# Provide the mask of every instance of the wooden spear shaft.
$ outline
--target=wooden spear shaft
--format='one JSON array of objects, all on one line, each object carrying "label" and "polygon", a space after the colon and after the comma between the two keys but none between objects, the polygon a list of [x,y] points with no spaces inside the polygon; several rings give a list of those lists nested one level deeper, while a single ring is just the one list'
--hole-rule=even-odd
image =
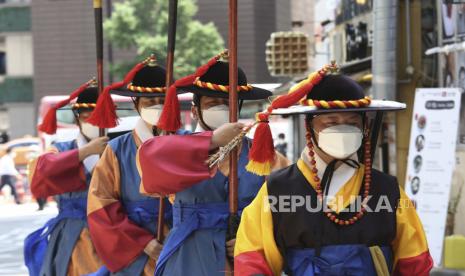
[{"label": "wooden spear shaft", "polygon": [[[168,31],[167,59],[166,60],[166,90],[167,92],[169,87],[173,82],[173,66],[174,60],[175,42],[176,34],[177,14],[177,10],[178,0],[170,0],[169,5]],[[158,221],[157,232],[157,240],[162,244],[164,238],[163,234],[164,222],[164,217],[165,205],[164,196],[161,195],[159,205]]]},{"label": "wooden spear shaft", "polygon": [[[229,114],[230,122],[237,122],[238,118],[238,108],[237,85],[237,24],[237,0],[229,0],[229,44],[228,48],[229,54],[229,104],[230,112]],[[239,221],[238,212],[238,189],[237,166],[237,148],[230,152],[229,161],[229,211],[230,213],[228,233],[228,239],[235,238]]]},{"label": "wooden spear shaft", "polygon": [[[102,0],[94,0],[93,2],[95,22],[96,47],[97,71],[98,90],[99,96],[103,91],[104,87],[103,64],[103,19],[102,4]],[[105,129],[101,128],[99,130],[99,136],[102,137],[105,135]]]}]

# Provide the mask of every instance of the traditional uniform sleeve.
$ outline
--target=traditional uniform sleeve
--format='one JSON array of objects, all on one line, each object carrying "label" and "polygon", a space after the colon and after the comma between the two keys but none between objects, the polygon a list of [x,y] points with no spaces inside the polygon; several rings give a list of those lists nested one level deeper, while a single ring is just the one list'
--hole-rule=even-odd
[{"label": "traditional uniform sleeve", "polygon": [[394,259],[394,275],[410,275],[427,276],[432,268],[433,262],[429,252],[426,237],[420,220],[417,214],[413,204],[407,196],[402,188],[400,188],[400,199],[396,214],[397,224],[397,230],[396,237],[393,243]]},{"label": "traditional uniform sleeve", "polygon": [[31,184],[31,190],[33,195],[37,198],[43,198],[69,192],[79,191],[87,189],[85,174],[83,164],[79,160],[79,156],[78,149],[71,150],[63,152],[59,152],[56,148],[52,147],[48,152],[31,161],[29,165],[29,181]]},{"label": "traditional uniform sleeve", "polygon": [[97,164],[94,170],[88,196],[88,221],[90,233],[96,249],[98,253],[110,271],[116,272],[128,265],[143,253],[145,247],[154,237],[150,232],[140,227],[129,220],[125,211],[120,201],[120,176],[119,163],[111,147],[107,146],[101,158]]},{"label": "traditional uniform sleeve", "polygon": [[273,232],[272,216],[268,202],[267,186],[265,182],[256,197],[250,205],[243,210],[241,221],[237,234],[234,256],[234,264],[235,270],[234,274],[237,276],[245,276],[261,274],[264,275],[281,275],[283,260],[275,242]]},{"label": "traditional uniform sleeve", "polygon": [[172,194],[185,189],[203,180],[207,179],[211,176],[211,172],[207,164],[205,163],[208,158],[208,154],[211,141],[212,132],[203,132],[193,135],[176,135],[156,137],[147,141],[140,147],[136,158],[141,179],[142,190],[149,194],[160,194],[165,195]]}]

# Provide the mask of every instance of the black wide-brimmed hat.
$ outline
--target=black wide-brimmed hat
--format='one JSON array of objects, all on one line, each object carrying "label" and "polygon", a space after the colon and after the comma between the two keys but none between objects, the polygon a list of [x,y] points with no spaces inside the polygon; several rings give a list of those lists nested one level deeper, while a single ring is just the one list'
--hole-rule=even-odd
[{"label": "black wide-brimmed hat", "polygon": [[[85,83],[75,90],[65,99],[57,103],[48,110],[42,122],[37,129],[48,134],[55,134],[57,127],[57,119],[56,114],[57,110],[62,109],[73,109],[74,111],[81,112],[85,110],[93,110],[96,106],[98,96],[97,83],[95,79],[93,79]],[[70,103],[77,98],[76,102],[72,104]],[[66,108],[62,108],[68,105],[70,104],[70,107]]]},{"label": "black wide-brimmed hat", "polygon": [[[213,57],[206,63],[201,66],[192,74],[179,79],[170,86],[166,97],[162,113],[157,125],[158,128],[168,132],[173,132],[179,129],[181,125],[179,102],[177,98],[178,91],[185,92],[191,92],[198,95],[213,97],[229,98],[229,64],[225,62],[220,61],[221,58],[228,59],[228,51],[225,50]],[[247,79],[245,73],[238,67],[238,99],[243,100],[253,100],[264,99],[271,95],[270,91],[254,87],[247,83]]]},{"label": "black wide-brimmed hat", "polygon": [[365,95],[362,88],[353,80],[346,76],[337,74],[338,68],[334,61],[330,64],[325,66],[320,70],[311,74],[307,78],[296,85],[285,95],[280,96],[273,100],[268,108],[264,111],[256,115],[257,127],[254,136],[253,144],[249,156],[249,162],[247,166],[247,170],[260,175],[265,175],[270,173],[272,163],[275,156],[273,141],[269,124],[269,116],[274,115],[305,114],[318,114],[334,112],[358,112],[381,111],[391,111],[405,109],[405,104],[393,101],[373,100]]},{"label": "black wide-brimmed hat", "polygon": [[125,86],[111,90],[109,93],[123,96],[134,97],[165,97],[166,93],[166,70],[162,67],[156,64],[155,60],[151,60],[135,74],[133,80]]},{"label": "black wide-brimmed hat", "polygon": [[[178,90],[185,92],[191,92],[198,95],[211,97],[228,98],[229,96],[229,63],[227,62],[219,61],[211,66],[205,74],[197,78],[192,85],[182,87],[178,87]],[[242,69],[238,66],[238,87],[237,91],[239,100],[253,100],[266,99],[273,94],[269,91],[261,88],[255,87],[247,83],[247,79],[246,75]]]},{"label": "black wide-brimmed hat", "polygon": [[98,89],[96,81],[95,84],[93,83],[86,88],[83,92],[79,94],[75,103],[71,104],[71,109],[77,112],[78,113],[85,111],[92,111],[96,106],[97,101],[98,97]]},{"label": "black wide-brimmed hat", "polygon": [[[279,107],[273,110],[272,114],[315,114],[337,112],[359,112],[382,111],[395,111],[405,109],[405,104],[393,101],[381,100],[375,100],[365,96],[363,89],[358,83],[349,77],[341,74],[329,74],[325,76],[309,90],[305,98],[300,100],[299,104],[281,108]],[[297,90],[311,82],[309,78],[296,85],[294,90]],[[296,92],[291,89],[290,93]]]},{"label": "black wide-brimmed hat", "polygon": [[165,97],[166,93],[166,88],[165,84],[166,80],[166,73],[165,69],[157,65],[155,55],[152,55],[141,62],[135,65],[126,75],[122,81],[114,83],[105,87],[97,102],[96,108],[87,121],[92,124],[100,127],[101,128],[112,128],[116,126],[118,122],[118,118],[116,113],[116,109],[110,94],[113,94],[130,97]]}]

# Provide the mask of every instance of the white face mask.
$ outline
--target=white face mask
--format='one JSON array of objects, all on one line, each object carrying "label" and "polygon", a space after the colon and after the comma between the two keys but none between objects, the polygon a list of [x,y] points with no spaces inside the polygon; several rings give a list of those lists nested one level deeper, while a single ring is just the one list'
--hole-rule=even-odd
[{"label": "white face mask", "polygon": [[208,126],[213,129],[213,130],[218,128],[224,124],[229,122],[229,107],[223,104],[221,105],[214,106],[205,110],[202,110],[202,116],[205,123]]},{"label": "white face mask", "polygon": [[155,126],[158,122],[158,121],[163,109],[163,105],[159,104],[158,105],[148,106],[150,107],[145,107],[141,108],[141,118],[147,123],[153,126]]},{"label": "white face mask", "polygon": [[98,127],[86,122],[81,122],[81,131],[87,138],[92,139],[99,137],[99,129]]},{"label": "white face mask", "polygon": [[319,132],[318,139],[318,146],[326,153],[337,159],[344,159],[350,156],[356,152],[360,148],[362,141],[363,136],[360,128],[354,126],[342,124],[341,125],[337,125],[326,128]]}]

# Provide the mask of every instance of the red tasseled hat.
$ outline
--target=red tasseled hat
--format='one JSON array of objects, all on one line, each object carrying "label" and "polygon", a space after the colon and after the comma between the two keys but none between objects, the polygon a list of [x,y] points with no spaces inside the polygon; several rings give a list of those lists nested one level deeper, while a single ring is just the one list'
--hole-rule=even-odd
[{"label": "red tasseled hat", "polygon": [[190,85],[194,83],[197,78],[205,74],[211,66],[212,66],[219,60],[223,57],[227,57],[227,50],[225,50],[211,59],[205,64],[198,68],[195,73],[182,78],[175,81],[169,88],[166,95],[163,110],[157,125],[158,128],[168,132],[175,132],[181,127],[180,112],[179,102],[177,96],[177,88]]},{"label": "red tasseled hat", "polygon": [[122,81],[114,83],[105,87],[98,99],[96,107],[87,121],[92,124],[101,128],[112,128],[118,125],[118,118],[116,112],[116,107],[110,94],[110,91],[121,88],[129,84],[133,79],[137,72],[143,68],[150,62],[154,59],[154,55],[137,64],[129,71]]},{"label": "red tasseled hat", "polygon": [[67,105],[76,98],[90,86],[96,83],[95,79],[92,79],[82,85],[70,94],[68,98],[59,102],[54,106],[50,108],[44,118],[42,123],[38,126],[38,130],[46,133],[51,135],[56,133],[57,127],[57,119],[56,114],[57,110]]},{"label": "red tasseled hat", "polygon": [[287,108],[297,103],[311,92],[312,88],[316,85],[330,72],[334,71],[337,67],[335,63],[324,66],[322,69],[309,75],[307,79],[303,81],[293,88],[288,94],[280,96],[273,100],[267,110],[256,115],[256,120],[258,125],[255,131],[251,149],[249,153],[249,162],[246,168],[249,171],[258,175],[268,175],[271,171],[271,166],[275,157],[275,153],[272,136],[268,121],[269,117],[274,109],[283,108]]}]

